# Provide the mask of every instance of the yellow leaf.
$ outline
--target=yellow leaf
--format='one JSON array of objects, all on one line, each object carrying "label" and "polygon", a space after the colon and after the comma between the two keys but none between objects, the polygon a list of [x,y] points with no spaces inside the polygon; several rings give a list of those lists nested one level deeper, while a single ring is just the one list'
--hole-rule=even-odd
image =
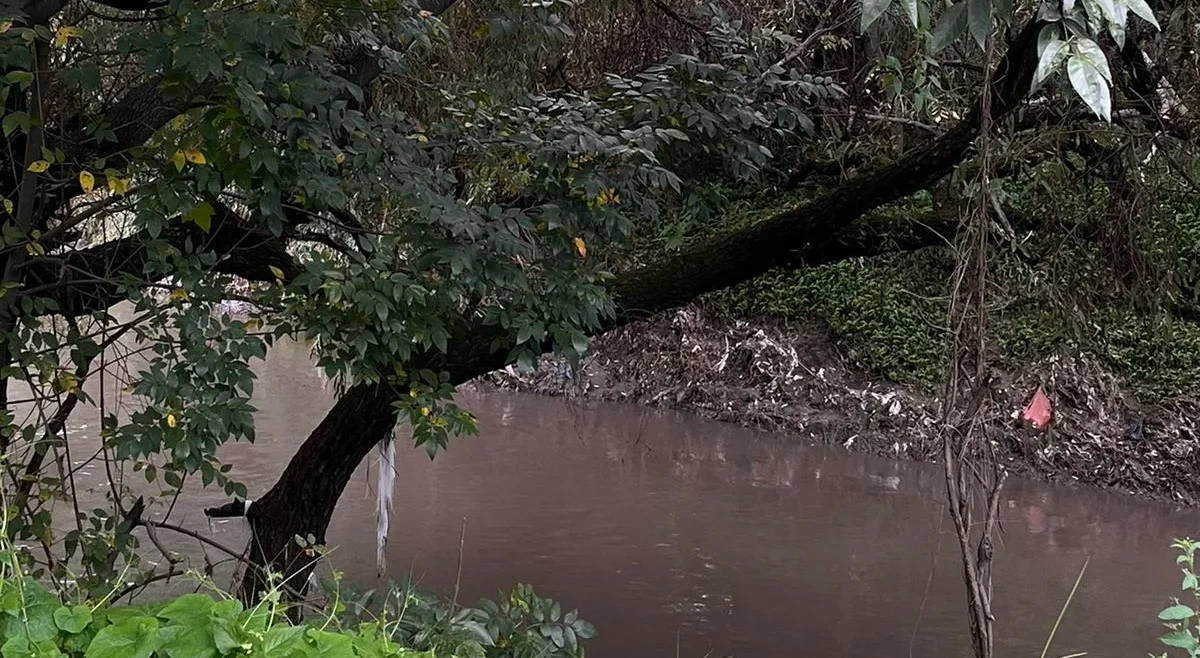
[{"label": "yellow leaf", "polygon": [[5,211],[11,214],[13,212],[14,208],[13,202],[9,199],[3,199],[3,204]]},{"label": "yellow leaf", "polygon": [[422,10],[419,12],[419,16],[426,19],[430,18],[433,16],[432,12],[431,12],[427,10]]},{"label": "yellow leaf", "polygon": [[84,32],[79,28],[70,26],[65,26],[57,29],[54,35],[53,43],[55,47],[64,47],[71,37],[80,38]]},{"label": "yellow leaf", "polygon": [[129,183],[129,179],[113,176],[109,176],[107,179],[107,186],[112,193],[119,195],[123,195],[128,191]]},{"label": "yellow leaf", "polygon": [[42,173],[48,170],[50,163],[45,160],[38,160],[31,163],[28,168],[29,171],[35,173]]},{"label": "yellow leaf", "polygon": [[597,197],[597,204],[601,206],[620,203],[620,198],[613,189],[606,190],[601,191]]},{"label": "yellow leaf", "polygon": [[178,131],[183,129],[186,123],[187,115],[181,114],[171,120],[170,125],[171,129]]},{"label": "yellow leaf", "polygon": [[188,293],[183,288],[177,288],[171,291],[170,297],[171,301],[176,302],[186,301],[188,298]]},{"label": "yellow leaf", "polygon": [[341,164],[345,162],[346,158],[345,154],[343,153],[338,153],[335,157],[335,161],[339,164]]},{"label": "yellow leaf", "polygon": [[166,418],[167,425],[171,428],[175,428],[177,424],[176,417],[172,414],[168,414]]},{"label": "yellow leaf", "polygon": [[487,36],[490,31],[490,27],[488,23],[484,23],[474,32],[474,36],[481,39]]},{"label": "yellow leaf", "polygon": [[275,277],[277,282],[282,282],[284,275],[283,271],[279,268],[274,266],[268,266],[270,271]]},{"label": "yellow leaf", "polygon": [[187,161],[197,165],[205,165],[207,162],[205,155],[198,149],[190,149],[185,152],[185,155]]},{"label": "yellow leaf", "polygon": [[422,407],[420,411],[422,416],[425,417],[429,416],[430,411],[428,407]]},{"label": "yellow leaf", "polygon": [[79,183],[84,193],[85,194],[89,194],[93,191],[95,183],[95,179],[93,174],[86,170],[82,170],[79,174]]},{"label": "yellow leaf", "polygon": [[69,393],[74,393],[78,391],[79,385],[79,378],[72,373],[68,372],[61,372],[56,383],[59,390]]},{"label": "yellow leaf", "polygon": [[181,171],[184,167],[186,162],[186,158],[185,153],[181,150],[179,150],[174,153],[172,157],[172,162],[176,165],[177,170]]},{"label": "yellow leaf", "polygon": [[38,242],[31,242],[26,245],[27,252],[31,255],[35,255],[40,256],[45,254],[45,247]]},{"label": "yellow leaf", "polygon": [[577,251],[580,256],[586,258],[587,254],[587,247],[585,242],[582,237],[576,237],[573,241]]},{"label": "yellow leaf", "polygon": [[13,23],[11,20],[7,20],[0,23],[0,34],[7,32],[12,27]]}]

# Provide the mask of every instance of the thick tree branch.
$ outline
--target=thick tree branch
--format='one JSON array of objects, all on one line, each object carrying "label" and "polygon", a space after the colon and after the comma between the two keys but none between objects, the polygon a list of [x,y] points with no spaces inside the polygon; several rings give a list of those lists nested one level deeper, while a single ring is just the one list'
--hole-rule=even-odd
[{"label": "thick tree branch", "polygon": [[[980,115],[976,110],[952,130],[903,161],[843,184],[829,194],[745,229],[702,242],[673,257],[618,277],[610,287],[620,312],[599,330],[608,330],[630,320],[687,303],[699,295],[745,281],[774,268],[818,263],[852,249],[845,233],[860,217],[880,206],[923,189],[965,159],[979,131]],[[398,396],[385,384],[358,384],[343,395],[294,456],[276,484],[258,500],[247,514],[254,530],[252,559],[304,579],[310,567],[292,537],[312,535],[321,543],[337,501],[359,463],[393,427],[397,416],[391,404]],[[462,327],[454,334],[446,353],[415,358],[409,368],[431,368],[447,371],[453,384],[459,384],[506,365],[508,355],[494,346],[509,344],[508,336],[496,327]],[[1041,25],[1033,21],[1022,30],[995,72],[992,91],[992,117],[999,118],[1017,107],[1026,97],[1036,64],[1036,36]],[[246,597],[253,599],[263,583],[253,569],[244,583]]]}]

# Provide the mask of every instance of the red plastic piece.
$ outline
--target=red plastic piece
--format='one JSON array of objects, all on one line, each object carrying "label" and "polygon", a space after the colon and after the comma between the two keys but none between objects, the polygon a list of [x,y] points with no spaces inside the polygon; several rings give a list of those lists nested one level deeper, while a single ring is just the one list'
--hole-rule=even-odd
[{"label": "red plastic piece", "polygon": [[1043,390],[1040,385],[1022,412],[1021,421],[1033,429],[1039,431],[1043,430],[1050,424],[1052,416],[1052,403]]}]

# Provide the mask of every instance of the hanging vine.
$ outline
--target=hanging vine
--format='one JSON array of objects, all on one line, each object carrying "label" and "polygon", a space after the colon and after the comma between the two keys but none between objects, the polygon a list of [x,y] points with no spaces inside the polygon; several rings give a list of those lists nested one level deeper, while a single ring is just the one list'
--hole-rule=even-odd
[{"label": "hanging vine", "polygon": [[[992,404],[987,345],[987,304],[989,235],[994,213],[999,211],[993,195],[991,138],[992,118],[992,68],[995,57],[994,31],[990,31],[985,42],[987,63],[980,101],[978,175],[968,184],[965,224],[956,245],[957,258],[949,314],[951,333],[951,358],[945,382],[943,458],[949,508],[959,544],[967,589],[970,628],[975,658],[991,658],[994,653],[994,617],[992,613],[992,587],[993,537],[997,523],[999,495],[1007,472],[997,460],[984,418]],[[980,507],[984,518],[977,533],[973,519]],[[989,23],[993,9],[989,1]]]}]

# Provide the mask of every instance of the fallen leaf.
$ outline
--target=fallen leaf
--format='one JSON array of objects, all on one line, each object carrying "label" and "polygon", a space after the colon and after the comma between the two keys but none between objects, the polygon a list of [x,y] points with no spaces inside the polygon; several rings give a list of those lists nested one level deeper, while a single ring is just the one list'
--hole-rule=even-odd
[{"label": "fallen leaf", "polygon": [[573,241],[576,249],[580,256],[581,257],[586,258],[587,254],[587,247],[585,242],[582,237],[576,237]]}]

